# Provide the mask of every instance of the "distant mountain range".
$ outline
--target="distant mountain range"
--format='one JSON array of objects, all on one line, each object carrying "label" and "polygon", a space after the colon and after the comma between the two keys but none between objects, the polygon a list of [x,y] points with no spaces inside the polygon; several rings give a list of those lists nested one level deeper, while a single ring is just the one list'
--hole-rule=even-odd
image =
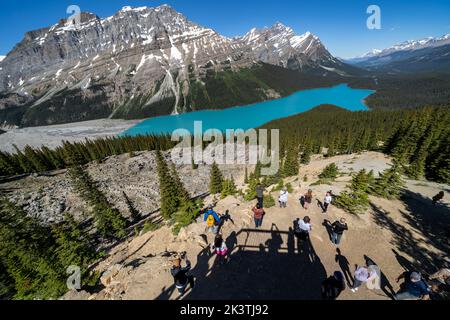
[{"label": "distant mountain range", "polygon": [[[278,23],[269,28],[253,29],[243,37],[227,38],[210,29],[194,23],[167,5],[154,8],[144,7],[135,8],[125,7],[111,17],[102,19],[91,13],[81,13],[81,25],[77,26],[70,21],[62,20],[53,26],[28,32],[0,64],[0,123],[28,126],[52,124],[100,118],[143,118],[169,114],[175,114],[208,108],[221,108],[275,98],[289,93],[305,84],[305,79],[299,77],[307,74],[311,83],[320,81],[328,75],[341,77],[359,71],[332,56],[318,38],[309,32],[299,36],[290,28]],[[284,87],[290,88],[289,92]]]},{"label": "distant mountain range", "polygon": [[362,56],[350,59],[344,61],[348,63],[363,68],[374,71],[384,71],[395,74],[400,73],[431,72],[446,70],[450,70],[450,34],[437,38],[430,37],[422,40],[413,40],[404,42],[383,50],[374,50]]},{"label": "distant mountain range", "polygon": [[[406,42],[385,50],[377,50],[360,58],[344,61],[333,56],[317,36],[309,32],[297,36],[292,29],[280,23],[261,29],[254,28],[242,37],[227,38],[212,30],[192,22],[169,6],[163,5],[158,7],[125,7],[112,16],[102,19],[91,13],[82,13],[80,25],[64,19],[52,26],[28,32],[6,57],[0,59],[0,126],[39,126],[105,118],[140,119],[207,109],[216,109],[248,104],[288,95],[298,90],[335,85],[343,82],[377,90],[388,83],[380,80],[380,71],[385,74],[421,71],[450,70],[449,37]],[[391,92],[382,101],[391,101]]]}]

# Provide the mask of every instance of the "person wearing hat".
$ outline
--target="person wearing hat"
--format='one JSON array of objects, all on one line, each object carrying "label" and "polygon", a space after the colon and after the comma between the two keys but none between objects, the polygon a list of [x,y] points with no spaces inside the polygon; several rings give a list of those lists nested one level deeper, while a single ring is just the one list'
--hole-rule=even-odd
[{"label": "person wearing hat", "polygon": [[174,283],[179,292],[180,296],[184,294],[188,284],[191,286],[191,289],[194,289],[195,285],[195,281],[193,276],[189,276],[186,274],[190,271],[191,267],[191,262],[188,260],[186,260],[186,267],[181,267],[181,265],[182,259],[178,258],[172,261],[173,265],[171,271],[171,275],[172,275],[174,279]]},{"label": "person wearing hat", "polygon": [[430,298],[429,296],[430,292],[429,288],[427,284],[423,279],[421,274],[418,272],[412,271],[414,272],[406,272],[401,275],[397,278],[397,283],[404,278],[404,282],[401,287],[400,291],[396,294],[395,299],[398,300],[429,300]]}]

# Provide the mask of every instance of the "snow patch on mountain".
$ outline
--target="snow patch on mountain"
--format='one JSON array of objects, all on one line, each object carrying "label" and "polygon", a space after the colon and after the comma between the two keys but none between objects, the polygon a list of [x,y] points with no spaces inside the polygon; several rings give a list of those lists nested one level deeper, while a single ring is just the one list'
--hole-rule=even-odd
[{"label": "snow patch on mountain", "polygon": [[383,57],[391,54],[396,52],[407,51],[411,51],[423,49],[433,47],[437,47],[446,45],[450,44],[450,34],[443,35],[445,36],[434,38],[435,37],[430,37],[419,40],[411,40],[396,44],[388,48],[381,50],[375,49],[363,55],[354,58],[348,59],[349,61],[354,60],[359,60],[368,58],[379,57]]}]

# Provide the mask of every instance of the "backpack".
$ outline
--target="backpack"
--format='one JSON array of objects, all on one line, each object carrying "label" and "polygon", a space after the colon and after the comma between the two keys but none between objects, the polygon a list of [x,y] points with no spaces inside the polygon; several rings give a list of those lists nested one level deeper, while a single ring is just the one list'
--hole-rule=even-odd
[{"label": "backpack", "polygon": [[213,215],[211,213],[207,218],[206,222],[208,227],[213,227],[215,224],[215,219]]}]

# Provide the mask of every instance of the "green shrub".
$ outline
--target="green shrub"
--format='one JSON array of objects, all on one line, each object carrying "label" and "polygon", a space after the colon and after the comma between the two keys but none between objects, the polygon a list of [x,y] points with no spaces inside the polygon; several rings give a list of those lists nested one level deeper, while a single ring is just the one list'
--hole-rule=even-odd
[{"label": "green shrub", "polygon": [[146,221],[143,227],[142,232],[144,234],[158,230],[161,226],[161,225],[156,223],[151,220],[147,220],[149,221]]},{"label": "green shrub", "polygon": [[264,195],[264,206],[265,208],[269,208],[274,207],[276,203],[274,198],[270,194],[268,195]]},{"label": "green shrub", "polygon": [[187,226],[191,224],[196,221],[196,220],[200,215],[200,211],[203,206],[203,201],[199,200],[195,201],[189,200],[182,205],[177,213],[174,214],[173,219],[173,226],[172,231],[174,235],[178,235],[178,234],[182,228]]}]

